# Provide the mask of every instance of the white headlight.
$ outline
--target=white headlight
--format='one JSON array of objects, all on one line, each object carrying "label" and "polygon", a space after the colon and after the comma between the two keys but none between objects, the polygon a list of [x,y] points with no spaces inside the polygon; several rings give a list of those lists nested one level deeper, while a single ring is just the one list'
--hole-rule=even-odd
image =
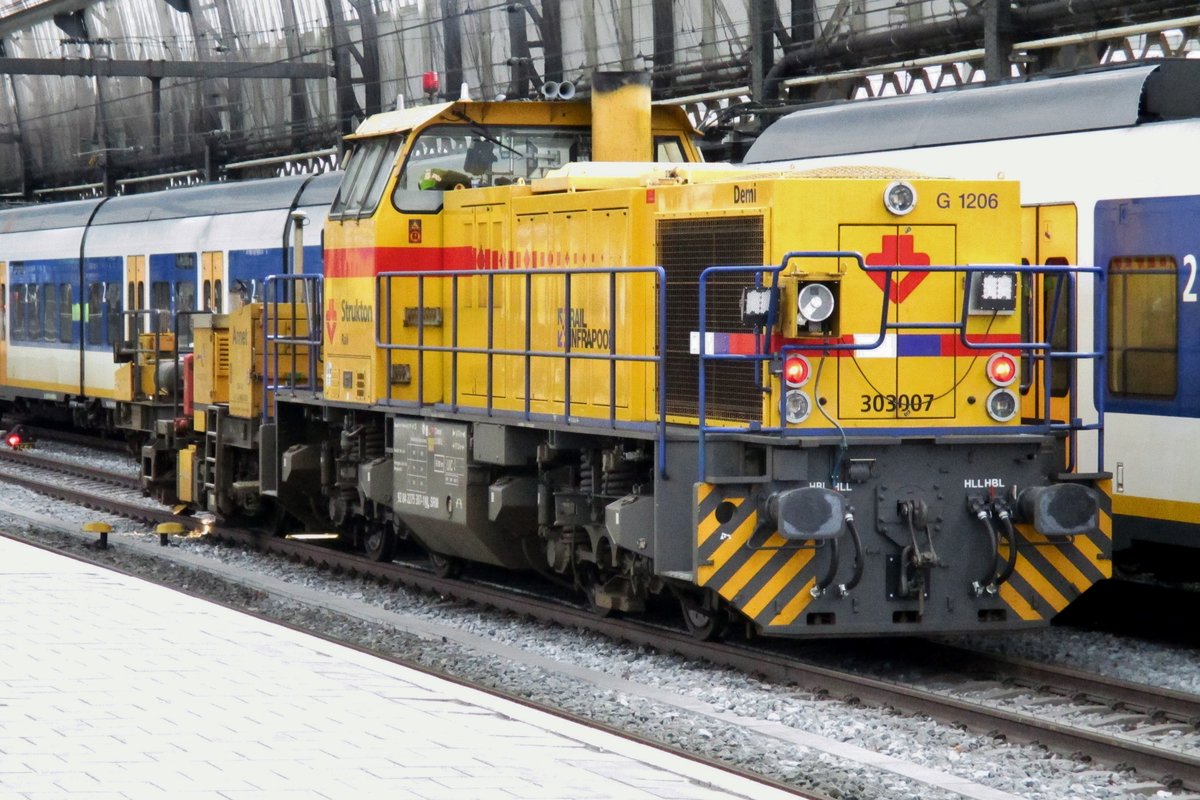
[{"label": "white headlight", "polygon": [[990,417],[997,422],[1007,422],[1015,416],[1019,408],[1017,397],[1011,390],[1000,388],[993,391],[986,400],[986,410]]},{"label": "white headlight", "polygon": [[832,292],[825,285],[817,283],[810,283],[800,288],[797,300],[797,308],[799,316],[806,321],[816,323],[823,322],[831,316],[834,310],[834,298]]},{"label": "white headlight", "polygon": [[906,181],[894,181],[887,186],[884,193],[884,203],[887,210],[896,215],[905,215],[912,211],[917,201],[917,194],[915,188]]},{"label": "white headlight", "polygon": [[809,416],[811,412],[811,402],[807,395],[801,390],[789,390],[785,397],[785,417],[787,422],[791,424],[798,424],[804,422]]}]

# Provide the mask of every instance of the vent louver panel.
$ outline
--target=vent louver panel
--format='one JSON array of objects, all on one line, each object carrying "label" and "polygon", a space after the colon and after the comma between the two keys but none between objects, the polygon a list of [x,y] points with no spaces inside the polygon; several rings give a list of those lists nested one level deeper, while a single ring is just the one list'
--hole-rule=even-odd
[{"label": "vent louver panel", "polygon": [[[660,220],[657,228],[660,262],[667,275],[667,302],[666,404],[669,415],[697,416],[699,396],[698,357],[690,352],[691,334],[699,329],[699,278],[702,271],[712,266],[757,265],[763,261],[763,221],[761,216]],[[706,368],[706,414],[708,418],[747,422],[761,419],[762,397],[757,362],[711,362]],[[742,288],[755,282],[752,272],[719,277],[708,281],[706,331],[713,333],[749,332],[741,323],[739,306]]]}]

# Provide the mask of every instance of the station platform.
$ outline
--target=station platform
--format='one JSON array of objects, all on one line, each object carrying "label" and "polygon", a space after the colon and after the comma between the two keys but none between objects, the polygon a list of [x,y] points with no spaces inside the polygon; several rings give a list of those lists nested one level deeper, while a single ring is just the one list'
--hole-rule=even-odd
[{"label": "station platform", "polygon": [[796,795],[568,720],[146,582],[0,537],[0,798],[255,798],[382,798],[428,800],[443,798],[610,798],[625,800],[746,798],[773,800]]}]

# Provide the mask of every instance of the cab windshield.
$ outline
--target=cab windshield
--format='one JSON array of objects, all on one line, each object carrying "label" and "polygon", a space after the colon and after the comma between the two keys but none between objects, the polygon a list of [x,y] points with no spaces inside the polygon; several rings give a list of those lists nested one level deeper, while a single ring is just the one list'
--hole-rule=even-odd
[{"label": "cab windshield", "polygon": [[345,172],[338,193],[330,210],[330,216],[336,218],[368,216],[374,212],[393,172],[397,155],[405,139],[404,134],[360,140],[349,156]]},{"label": "cab windshield", "polygon": [[397,182],[392,202],[400,211],[425,211],[438,209],[442,201],[437,191],[463,187],[499,186],[530,181],[568,163],[591,160],[591,129],[537,128],[522,126],[482,126],[444,125],[423,130],[415,141]]}]

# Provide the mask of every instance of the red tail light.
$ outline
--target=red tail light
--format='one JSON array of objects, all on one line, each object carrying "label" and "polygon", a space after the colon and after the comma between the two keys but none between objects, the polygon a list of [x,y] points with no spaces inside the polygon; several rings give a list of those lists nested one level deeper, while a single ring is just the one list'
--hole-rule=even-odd
[{"label": "red tail light", "polygon": [[22,439],[19,433],[11,433],[6,437],[6,441],[10,448],[16,449],[21,443]]},{"label": "red tail light", "polygon": [[989,359],[986,366],[986,372],[990,381],[997,386],[1008,386],[1017,378],[1017,365],[1015,359],[1007,353],[995,353]]},{"label": "red tail light", "polygon": [[783,376],[787,385],[791,387],[799,387],[804,385],[810,377],[810,365],[805,357],[797,355],[791,355],[785,361],[783,371]]}]

